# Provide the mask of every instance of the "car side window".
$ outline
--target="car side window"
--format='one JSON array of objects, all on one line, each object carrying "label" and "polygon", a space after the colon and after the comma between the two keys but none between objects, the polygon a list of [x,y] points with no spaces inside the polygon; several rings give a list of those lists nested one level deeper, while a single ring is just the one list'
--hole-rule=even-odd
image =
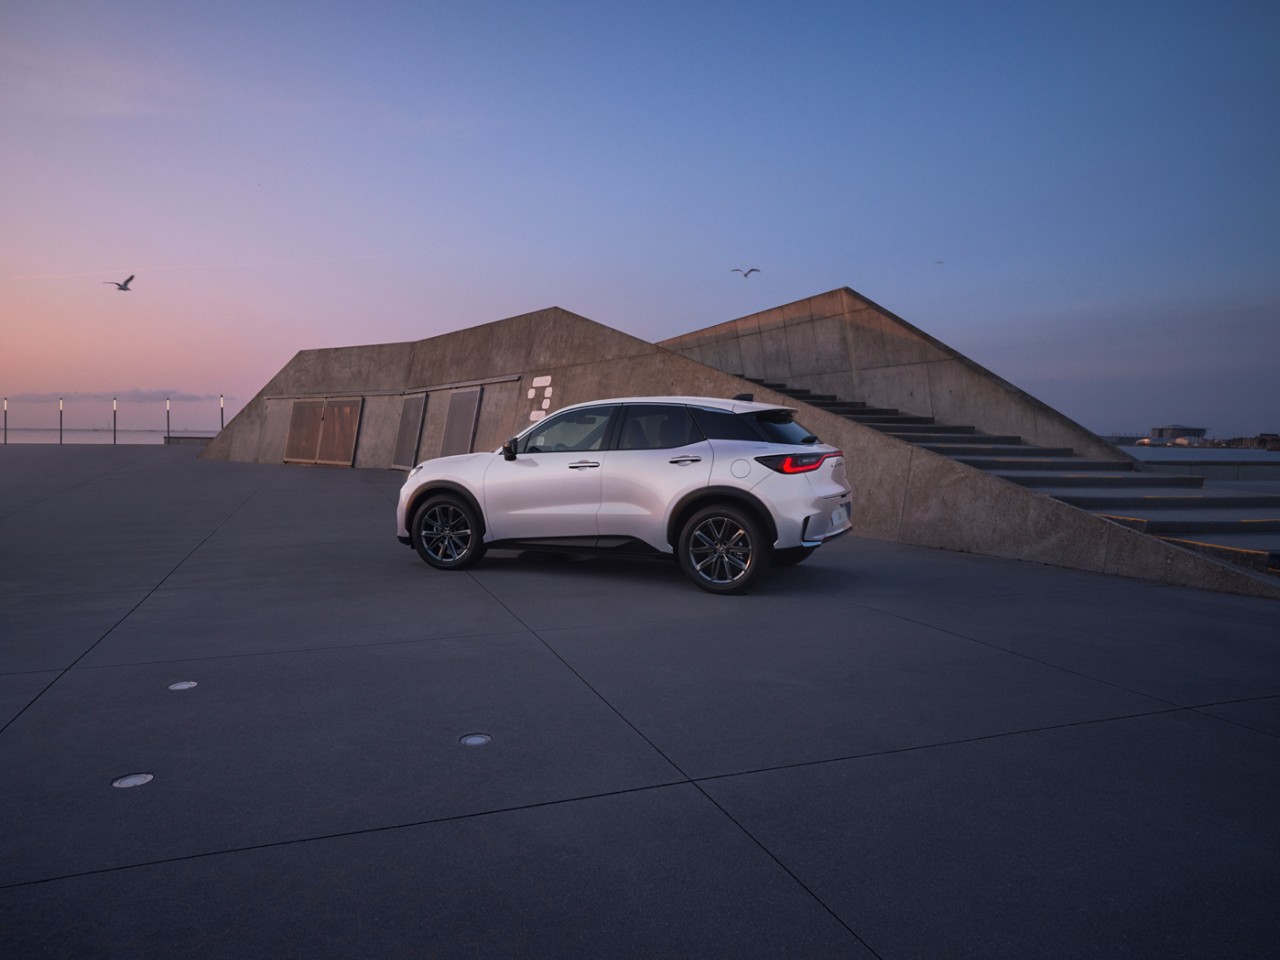
[{"label": "car side window", "polygon": [[604,446],[613,413],[617,410],[617,406],[603,406],[570,411],[546,419],[522,439],[518,447],[518,453],[572,452],[602,450]]},{"label": "car side window", "polygon": [[700,441],[704,438],[685,407],[671,404],[659,405],[634,404],[624,407],[624,418],[618,445],[619,450],[669,449]]}]

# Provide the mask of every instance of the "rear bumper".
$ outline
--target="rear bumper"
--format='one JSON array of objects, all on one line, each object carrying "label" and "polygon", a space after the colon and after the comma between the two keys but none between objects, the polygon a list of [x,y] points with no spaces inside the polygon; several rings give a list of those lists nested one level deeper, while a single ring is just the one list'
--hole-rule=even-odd
[{"label": "rear bumper", "polygon": [[852,529],[851,524],[842,529],[827,534],[817,539],[811,539],[806,536],[802,541],[802,546],[809,547],[815,547],[831,541],[850,533]]},{"label": "rear bumper", "polygon": [[824,498],[818,511],[804,518],[799,538],[804,547],[813,547],[849,533],[852,528],[852,512],[851,495],[847,493],[836,497]]}]

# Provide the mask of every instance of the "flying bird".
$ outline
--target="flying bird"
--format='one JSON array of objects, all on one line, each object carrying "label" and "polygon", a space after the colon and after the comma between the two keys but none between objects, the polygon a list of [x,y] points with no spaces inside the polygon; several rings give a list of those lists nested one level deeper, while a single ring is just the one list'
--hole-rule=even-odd
[{"label": "flying bird", "polygon": [[129,285],[136,275],[131,275],[122,282],[108,281],[104,281],[104,283],[114,284],[118,290],[128,292],[129,290]]},{"label": "flying bird", "polygon": [[752,273],[756,272],[760,272],[758,268],[750,268],[744,271],[739,268],[733,268],[730,272],[738,272],[743,275],[744,279],[748,277]]}]

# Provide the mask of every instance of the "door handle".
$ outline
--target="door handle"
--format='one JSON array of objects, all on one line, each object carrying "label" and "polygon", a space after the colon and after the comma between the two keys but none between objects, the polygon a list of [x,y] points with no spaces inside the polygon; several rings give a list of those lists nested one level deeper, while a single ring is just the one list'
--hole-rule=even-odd
[{"label": "door handle", "polygon": [[688,465],[688,464],[700,462],[702,458],[699,456],[689,455],[672,458],[668,463],[679,465]]},{"label": "door handle", "polygon": [[569,469],[578,470],[589,468],[597,468],[600,466],[599,462],[589,461],[578,461],[568,465]]}]

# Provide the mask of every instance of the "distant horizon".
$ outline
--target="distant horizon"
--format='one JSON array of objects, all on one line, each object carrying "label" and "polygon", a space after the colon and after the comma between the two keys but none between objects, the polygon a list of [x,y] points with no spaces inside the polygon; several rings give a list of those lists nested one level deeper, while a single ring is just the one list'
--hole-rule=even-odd
[{"label": "distant horizon", "polygon": [[[51,400],[8,397],[8,431],[25,430],[31,431],[58,430],[58,397]],[[96,401],[106,405],[94,407],[92,414],[85,408],[84,401],[69,403],[64,400],[63,429],[110,433],[112,409],[109,401]],[[1087,424],[1080,424],[1099,437],[1147,437],[1157,428],[1178,425],[1206,431],[1205,440],[1251,439],[1262,435],[1280,433],[1280,423],[1273,429],[1262,429],[1249,433],[1222,432],[1199,424],[1178,424],[1173,421],[1164,421],[1140,430],[1099,430]],[[129,401],[134,408],[127,422],[137,424],[136,407],[151,404],[148,421],[162,421],[166,412],[161,401]],[[38,425],[21,424],[13,418],[15,404],[24,407],[28,416],[33,408],[40,409],[41,419]],[[219,432],[217,405],[211,411],[212,426],[173,426],[173,432]],[[190,406],[209,402],[201,400],[172,400],[171,415],[178,412],[178,404],[183,404],[185,416],[191,416]],[[140,427],[132,425],[125,427],[117,418],[117,429],[165,433],[165,426]],[[229,397],[225,409],[225,421],[229,424],[242,407],[238,402],[233,406]]]}]

